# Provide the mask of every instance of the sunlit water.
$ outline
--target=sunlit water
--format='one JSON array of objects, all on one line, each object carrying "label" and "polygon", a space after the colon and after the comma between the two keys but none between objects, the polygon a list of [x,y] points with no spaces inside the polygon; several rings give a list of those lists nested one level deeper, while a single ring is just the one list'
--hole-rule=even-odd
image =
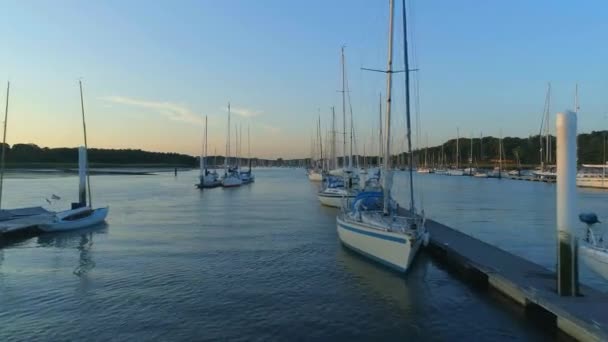
[{"label": "sunlit water", "polygon": [[[353,340],[544,340],[556,337],[524,318],[522,310],[497,296],[471,288],[424,252],[419,255],[410,273],[400,276],[345,250],[339,243],[335,228],[335,210],[318,205],[316,185],[309,182],[301,169],[256,169],[256,183],[235,189],[195,190],[196,172],[147,176],[93,176],[92,181],[94,206],[111,205],[107,226],[86,231],[45,235],[13,243],[0,249],[0,341],[73,340],[294,340],[298,339]],[[555,188],[548,184],[429,175],[417,177],[424,196],[423,206],[428,216],[549,267],[554,264],[555,228]],[[72,176],[11,176],[5,183],[3,207],[43,205],[52,209],[64,208],[77,197],[77,179]],[[580,191],[583,207],[602,213],[606,192]],[[395,177],[395,194],[406,205],[403,172]],[[582,279],[599,287],[605,284],[582,267]],[[52,194],[62,197],[48,206]]]}]

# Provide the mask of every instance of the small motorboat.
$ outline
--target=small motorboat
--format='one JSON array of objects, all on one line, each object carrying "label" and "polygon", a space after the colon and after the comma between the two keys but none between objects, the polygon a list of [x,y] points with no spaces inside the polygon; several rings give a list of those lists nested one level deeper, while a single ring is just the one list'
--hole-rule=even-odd
[{"label": "small motorboat", "polygon": [[106,207],[95,209],[93,209],[88,206],[77,208],[56,213],[51,223],[46,223],[38,226],[39,229],[45,232],[50,232],[67,231],[96,225],[105,221],[110,207]]},{"label": "small motorboat", "polygon": [[582,258],[589,267],[592,270],[604,278],[608,280],[608,245],[605,243],[602,235],[598,235],[593,229],[594,225],[600,222],[595,213],[583,213],[579,215],[579,220],[587,225],[586,234],[579,248],[580,254]]}]

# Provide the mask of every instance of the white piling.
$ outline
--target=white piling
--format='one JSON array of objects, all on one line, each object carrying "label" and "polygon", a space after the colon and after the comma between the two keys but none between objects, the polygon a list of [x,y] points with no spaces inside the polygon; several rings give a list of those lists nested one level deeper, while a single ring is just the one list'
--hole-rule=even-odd
[{"label": "white piling", "polygon": [[575,112],[568,111],[563,113],[558,113],[556,123],[557,157],[557,227],[558,233],[557,256],[557,285],[558,293],[563,296],[576,296],[578,292],[578,241],[574,230],[577,226],[576,180],[577,170],[577,116]]},{"label": "white piling", "polygon": [[86,198],[86,176],[87,172],[86,171],[87,165],[86,160],[87,162],[87,151],[84,146],[80,146],[78,150],[79,152],[79,192],[79,203],[81,206],[85,206],[87,201]]}]

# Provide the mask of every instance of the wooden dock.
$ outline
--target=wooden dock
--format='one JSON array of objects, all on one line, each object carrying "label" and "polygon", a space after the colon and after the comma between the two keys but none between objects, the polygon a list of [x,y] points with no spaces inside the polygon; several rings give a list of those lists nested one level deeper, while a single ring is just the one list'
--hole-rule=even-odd
[{"label": "wooden dock", "polygon": [[582,341],[608,341],[608,294],[580,284],[581,297],[562,297],[557,294],[556,273],[539,265],[493,246],[456,230],[431,220],[427,220],[427,227],[431,234],[430,249],[432,253],[440,258],[448,264],[457,268],[470,277],[475,283],[491,287],[520,304],[532,312],[541,313],[542,317],[553,320],[556,327],[572,337]]},{"label": "wooden dock", "polygon": [[0,211],[0,240],[7,237],[13,237],[23,235],[27,236],[36,232],[38,226],[43,224],[52,222],[55,213],[46,210],[40,207],[33,207],[29,208],[25,208],[4,210]]}]

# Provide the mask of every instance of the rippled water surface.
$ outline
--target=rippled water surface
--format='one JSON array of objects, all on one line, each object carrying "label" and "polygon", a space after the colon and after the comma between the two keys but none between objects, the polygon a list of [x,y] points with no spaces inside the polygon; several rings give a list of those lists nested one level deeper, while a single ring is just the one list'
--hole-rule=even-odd
[{"label": "rippled water surface", "polygon": [[[111,205],[108,224],[88,231],[44,235],[12,243],[0,248],[0,341],[73,340],[294,340],[298,339],[353,340],[545,340],[557,337],[525,319],[522,310],[500,297],[473,289],[424,252],[419,255],[410,273],[401,277],[342,248],[335,232],[335,210],[318,205],[315,184],[309,183],[301,169],[256,169],[256,183],[236,189],[195,190],[196,172],[142,176],[92,176],[94,205]],[[429,175],[418,177],[426,215],[551,268],[554,262],[555,208],[554,187],[548,184]],[[3,204],[7,207],[38,205],[60,210],[77,197],[76,177],[16,175],[6,180]],[[580,190],[581,206],[602,213],[607,193]],[[605,283],[582,267],[582,279],[605,290]],[[396,197],[404,197],[404,174],[396,175]],[[63,198],[49,206],[46,201],[53,193]]]}]

